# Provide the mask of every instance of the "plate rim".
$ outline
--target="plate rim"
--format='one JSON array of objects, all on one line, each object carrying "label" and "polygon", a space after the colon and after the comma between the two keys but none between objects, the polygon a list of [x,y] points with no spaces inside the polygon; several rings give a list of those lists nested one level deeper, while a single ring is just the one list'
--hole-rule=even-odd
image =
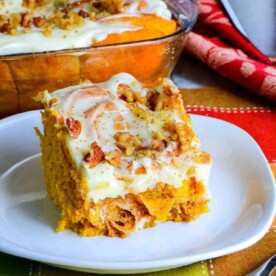
[{"label": "plate rim", "polygon": [[[141,272],[142,270],[155,269],[154,271],[169,268],[187,265],[192,263],[233,253],[244,249],[252,245],[261,239],[266,233],[273,221],[276,211],[276,186],[274,182],[274,177],[270,168],[268,161],[260,147],[251,135],[246,132],[245,130],[234,124],[223,120],[212,117],[194,114],[189,114],[193,124],[193,119],[204,120],[214,120],[238,129],[253,142],[255,147],[267,168],[269,183],[273,193],[271,200],[271,205],[268,214],[268,218],[266,222],[262,227],[261,230],[254,234],[249,238],[243,238],[230,245],[225,248],[214,249],[209,252],[198,253],[186,256],[178,257],[173,257],[150,261],[116,261],[110,262],[94,261],[90,261],[59,256],[52,256],[48,254],[28,249],[10,241],[5,240],[1,235],[0,237],[0,251],[5,253],[46,263],[53,265],[65,266],[66,268],[99,270],[99,271],[126,272],[135,270],[133,273]],[[34,114],[38,115],[42,110],[35,110],[21,113],[0,120],[0,128],[10,123],[21,121]],[[0,177],[0,178],[7,172],[4,172]]]}]

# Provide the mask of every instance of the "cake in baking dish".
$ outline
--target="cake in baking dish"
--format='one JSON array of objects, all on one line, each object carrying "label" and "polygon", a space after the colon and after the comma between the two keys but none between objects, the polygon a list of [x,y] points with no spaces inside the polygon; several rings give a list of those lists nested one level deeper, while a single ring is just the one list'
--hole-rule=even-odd
[{"label": "cake in baking dish", "polygon": [[[143,80],[143,76],[165,76],[169,74],[174,60],[168,61],[169,41],[147,43],[140,47],[133,42],[146,41],[166,36],[175,32],[178,28],[176,20],[172,20],[172,14],[165,3],[161,0],[68,0],[1,0],[0,5],[0,118],[5,116],[24,111],[41,108],[39,104],[31,100],[38,92],[46,89],[50,92],[69,86],[77,84],[82,80],[88,79],[95,82],[105,81],[118,72],[128,72]],[[132,41],[132,45],[109,46],[125,43]],[[176,46],[181,43],[173,44],[173,51],[177,51]],[[145,62],[149,66],[144,66]]]},{"label": "cake in baking dish", "polygon": [[37,99],[43,102],[45,108],[41,115],[45,133],[37,132],[40,137],[46,187],[50,197],[59,210],[60,216],[57,230],[70,229],[83,236],[103,235],[124,237],[139,229],[152,227],[159,222],[173,221],[177,222],[194,220],[201,214],[208,211],[208,180],[212,162],[209,154],[199,150],[200,142],[192,129],[190,117],[186,112],[178,88],[168,79],[162,78],[155,87],[147,87],[128,74],[122,73],[114,76],[106,82],[96,84],[87,82],[50,93],[46,92],[40,93]]},{"label": "cake in baking dish", "polygon": [[50,51],[88,47],[92,45],[103,45],[156,38],[165,36],[174,32],[177,27],[177,22],[171,19],[172,16],[170,11],[162,0],[82,0],[78,1],[74,0],[4,0],[0,2],[0,55],[28,53]]}]

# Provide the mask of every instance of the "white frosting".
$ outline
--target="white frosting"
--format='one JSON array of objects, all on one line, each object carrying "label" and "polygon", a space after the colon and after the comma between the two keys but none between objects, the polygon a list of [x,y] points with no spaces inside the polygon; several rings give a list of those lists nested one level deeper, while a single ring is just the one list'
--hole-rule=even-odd
[{"label": "white frosting", "polygon": [[[105,20],[95,21],[86,18],[83,26],[76,27],[69,31],[56,28],[52,30],[52,35],[48,37],[43,34],[40,29],[33,27],[30,33],[19,33],[15,35],[9,35],[0,33],[0,55],[6,55],[20,53],[25,53],[46,51],[88,47],[95,42],[103,41],[109,34],[118,34],[127,31],[133,31],[139,29],[139,27],[135,27],[125,23],[109,23]],[[149,14],[155,14],[169,20],[171,17],[171,13],[164,2],[160,0],[145,0],[147,5],[140,10],[138,10],[138,2],[134,1],[131,3],[121,15]],[[22,6],[22,0],[4,0],[5,6],[0,9],[0,15],[9,15],[15,13],[24,13],[27,9]],[[50,3],[47,7],[41,8],[34,9],[34,16],[46,16],[52,12],[54,8],[54,1],[50,1]]]},{"label": "white frosting", "polygon": [[[139,11],[140,13],[155,14],[164,18],[169,19],[171,18],[171,13],[164,2],[163,1],[153,0],[146,0],[147,6],[143,8]],[[130,13],[133,14],[137,13],[138,7],[138,2],[134,2],[130,4],[126,10],[126,13]]]},{"label": "white frosting", "polygon": [[78,31],[68,31],[60,29],[53,29],[50,37],[45,36],[42,32],[21,33],[14,35],[7,35],[0,33],[0,54],[5,55],[13,53],[21,53],[36,52],[77,48],[86,47],[90,46],[92,41],[96,41],[97,42],[105,39],[109,34],[116,33],[121,33],[127,31],[136,30],[140,28],[134,27],[123,23],[119,24],[114,23],[112,24],[104,24],[97,22],[91,21],[87,21],[85,25],[78,27]]},{"label": "white frosting", "polygon": [[[65,122],[67,118],[72,117],[81,123],[82,130],[77,139],[73,139],[68,135],[67,142],[72,156],[82,173],[88,180],[88,198],[92,198],[95,202],[108,197],[113,198],[131,193],[136,194],[154,188],[157,182],[163,182],[175,187],[180,187],[185,179],[190,179],[186,172],[193,166],[195,170],[194,176],[198,181],[202,181],[207,186],[211,163],[201,163],[193,161],[194,153],[199,153],[199,141],[197,137],[193,138],[191,150],[178,156],[173,153],[178,146],[178,142],[170,141],[168,147],[164,150],[160,152],[155,152],[156,156],[155,160],[149,157],[140,157],[139,159],[132,156],[123,156],[119,167],[115,167],[105,161],[92,168],[90,168],[88,163],[83,161],[90,149],[90,145],[95,141],[99,145],[105,154],[113,150],[118,150],[114,137],[117,132],[128,132],[139,137],[143,142],[143,147],[149,147],[152,142],[152,132],[159,130],[167,118],[175,120],[177,122],[182,122],[180,115],[176,112],[170,110],[156,111],[150,111],[147,106],[139,105],[150,114],[149,120],[144,120],[134,114],[131,108],[125,101],[120,99],[117,90],[119,84],[125,84],[129,85],[131,89],[143,95],[147,94],[147,89],[142,86],[137,80],[130,75],[125,73],[117,74],[107,82],[98,84],[87,83],[62,89],[50,94],[46,94],[45,101],[48,102],[53,98],[57,98],[57,102],[52,105],[51,109],[58,110]],[[122,122],[124,129],[119,131],[115,129],[114,124],[116,121]],[[146,174],[135,174],[135,170],[142,166],[146,169]],[[178,90],[168,82],[174,91]],[[130,161],[133,166],[129,169]],[[173,160],[177,161],[176,167]]]}]

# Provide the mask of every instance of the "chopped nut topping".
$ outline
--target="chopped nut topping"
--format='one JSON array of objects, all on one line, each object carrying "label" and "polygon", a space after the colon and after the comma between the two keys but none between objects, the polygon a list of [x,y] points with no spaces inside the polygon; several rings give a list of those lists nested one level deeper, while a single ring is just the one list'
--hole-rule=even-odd
[{"label": "chopped nut topping", "polygon": [[60,28],[64,30],[71,30],[73,27],[73,22],[72,18],[62,18],[60,22]]},{"label": "chopped nut topping", "polygon": [[99,145],[95,142],[94,141],[91,145],[91,148],[89,153],[85,156],[84,161],[88,163],[90,168],[92,168],[96,166],[101,162],[104,160],[105,156]]},{"label": "chopped nut topping", "polygon": [[193,166],[188,169],[186,174],[188,175],[186,176],[190,176],[194,174],[195,174],[195,167]]},{"label": "chopped nut topping", "polygon": [[52,107],[54,103],[55,103],[59,100],[56,98],[52,98],[49,102],[48,104],[50,108],[51,107]]},{"label": "chopped nut topping", "polygon": [[66,119],[66,124],[69,131],[72,137],[72,138],[77,139],[79,136],[81,132],[82,128],[80,121],[73,119],[75,118],[70,117]]},{"label": "chopped nut topping", "polygon": [[120,165],[121,161],[122,154],[120,150],[114,150],[112,151],[111,151],[105,155],[105,159],[112,165],[116,167],[118,167]]},{"label": "chopped nut topping", "polygon": [[43,33],[45,36],[50,37],[52,34],[52,27],[51,26],[47,26],[44,30]]},{"label": "chopped nut topping", "polygon": [[34,0],[23,0],[23,6],[30,9],[34,9],[36,5],[36,1]]},{"label": "chopped nut topping", "polygon": [[203,152],[200,153],[200,154],[194,157],[194,161],[198,163],[201,163],[206,164],[211,162],[211,158],[209,153]]},{"label": "chopped nut topping", "polygon": [[132,145],[128,145],[125,150],[125,154],[128,156],[134,155],[133,154],[135,150],[133,146]]},{"label": "chopped nut topping", "polygon": [[63,125],[64,124],[64,120],[63,117],[59,116],[60,117],[56,117],[56,123],[60,125]]},{"label": "chopped nut topping", "polygon": [[153,139],[155,139],[162,140],[163,138],[163,136],[161,132],[159,131],[157,132],[153,132],[152,135]]},{"label": "chopped nut topping", "polygon": [[1,32],[7,34],[11,34],[13,35],[17,33],[17,31],[15,27],[11,24],[10,23],[7,23],[3,24],[1,28]]},{"label": "chopped nut topping", "polygon": [[78,15],[84,18],[86,18],[90,16],[89,13],[83,10],[80,10],[78,13]]},{"label": "chopped nut topping", "polygon": [[21,18],[20,25],[25,28],[29,28],[31,24],[32,20],[32,16],[31,12],[28,11],[26,12],[22,14],[21,13]]},{"label": "chopped nut topping", "polygon": [[33,22],[36,28],[37,27],[38,28],[42,27],[45,22],[45,19],[43,17],[39,16],[40,17],[35,17],[33,18]]},{"label": "chopped nut topping", "polygon": [[134,96],[133,91],[129,90],[125,92],[124,95],[125,98],[128,103],[133,103],[134,101]]},{"label": "chopped nut topping", "polygon": [[108,12],[108,13],[112,14],[116,14],[122,12],[123,12],[124,8],[124,1],[122,0],[104,0],[106,1],[102,1],[101,4],[102,8]]},{"label": "chopped nut topping", "polygon": [[17,13],[14,13],[10,15],[10,22],[13,26],[17,28],[18,27],[19,27],[21,19],[21,15]]},{"label": "chopped nut topping", "polygon": [[130,89],[128,85],[121,83],[118,85],[117,92],[117,94],[121,95],[122,94],[123,94],[128,90]]},{"label": "chopped nut topping", "polygon": [[163,102],[159,100],[156,102],[156,104],[154,110],[157,111],[158,111],[162,110],[163,104]]},{"label": "chopped nut topping", "polygon": [[[0,15],[0,32],[7,34],[14,34],[18,32],[24,33],[26,28],[32,29],[31,27],[41,28],[41,32],[46,36],[52,36],[51,28],[58,28],[70,31],[75,27],[84,25],[86,19],[94,21],[103,17],[115,14],[120,13],[124,10],[125,4],[123,0],[107,0],[95,1],[91,0],[69,1],[55,0],[53,7],[51,4],[52,0],[23,0],[22,6],[28,10],[19,15],[19,14],[7,16]],[[53,8],[53,11],[47,17],[39,16],[33,18],[36,9],[42,7],[48,8]],[[9,23],[12,25],[6,25],[2,28],[5,23]],[[4,6],[4,3],[0,2],[0,6]],[[24,28],[23,30],[19,28],[20,26]],[[5,21],[2,20],[5,16]],[[46,27],[46,29],[42,28]]]},{"label": "chopped nut topping", "polygon": [[155,91],[150,91],[147,96],[147,103],[148,107],[152,110],[155,110],[155,108],[159,95],[159,93]]},{"label": "chopped nut topping", "polygon": [[135,174],[146,174],[147,172],[146,168],[143,166],[140,167],[135,170]]},{"label": "chopped nut topping", "polygon": [[144,149],[138,150],[136,153],[136,155],[138,158],[149,157],[153,159],[154,159],[154,156],[152,150],[148,148],[146,148]]},{"label": "chopped nut topping", "polygon": [[6,23],[8,23],[8,19],[10,19],[8,17],[4,15],[0,15],[0,26],[1,26]]},{"label": "chopped nut topping", "polygon": [[139,93],[137,93],[130,89],[124,88],[120,88],[120,92],[117,93],[121,94],[121,96],[120,98],[128,103],[133,103],[138,102],[142,104],[145,104],[146,102],[146,98],[141,96],[141,94]]},{"label": "chopped nut topping", "polygon": [[168,147],[168,142],[163,139],[164,140],[153,140],[152,146],[153,150],[155,150],[159,152],[160,152],[164,150]]},{"label": "chopped nut topping", "polygon": [[165,124],[165,129],[172,133],[175,133],[176,131],[176,122],[174,121],[170,121]]},{"label": "chopped nut topping", "polygon": [[147,5],[148,5],[146,1],[140,1],[139,3],[138,10],[142,10],[142,9],[147,7]]},{"label": "chopped nut topping", "polygon": [[136,150],[140,149],[142,145],[142,141],[137,137],[127,132],[119,132],[115,134],[114,139],[115,139],[117,143],[115,144],[122,150],[123,150],[126,155],[129,156],[133,154],[134,154],[135,150]]},{"label": "chopped nut topping", "polygon": [[191,128],[186,125],[187,124],[181,123],[180,122],[176,124],[176,132],[178,136],[178,138],[180,142],[180,148],[182,152],[185,152],[188,147],[192,141],[192,139],[194,136],[194,134]]}]

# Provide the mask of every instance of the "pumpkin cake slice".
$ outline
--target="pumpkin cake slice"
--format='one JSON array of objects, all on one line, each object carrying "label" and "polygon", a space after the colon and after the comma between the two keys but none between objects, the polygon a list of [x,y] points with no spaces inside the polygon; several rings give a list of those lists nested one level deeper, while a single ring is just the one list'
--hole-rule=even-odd
[{"label": "pumpkin cake slice", "polygon": [[178,89],[168,78],[161,79],[155,87],[146,87],[129,74],[122,73],[114,76],[107,82],[95,84],[88,82],[56,91],[52,93],[44,92],[37,97],[44,105],[45,109],[42,113],[42,120],[44,127],[44,133],[37,132],[40,138],[45,182],[49,196],[60,211],[60,219],[57,230],[70,229],[83,236],[103,235],[124,237],[137,230],[155,226],[157,222],[176,221],[190,221],[196,219],[199,215],[208,211],[208,180],[212,162],[208,153],[199,150],[200,142],[192,130],[190,118],[186,112]]}]

